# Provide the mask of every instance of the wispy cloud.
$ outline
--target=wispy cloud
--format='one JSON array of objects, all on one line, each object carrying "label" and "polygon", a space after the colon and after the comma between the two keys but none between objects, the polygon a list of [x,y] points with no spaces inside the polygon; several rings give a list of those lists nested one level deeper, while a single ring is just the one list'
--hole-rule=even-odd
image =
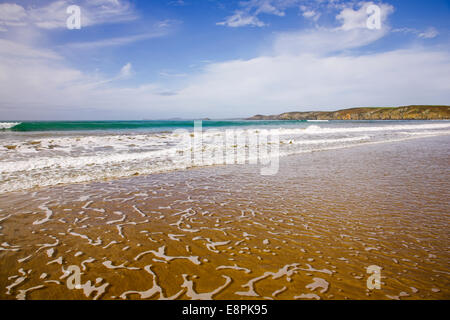
[{"label": "wispy cloud", "polygon": [[[51,29],[66,28],[66,21],[68,17],[66,10],[68,6],[72,5],[74,1],[59,0],[39,6],[31,6],[27,7],[14,3],[8,3],[0,4],[0,25],[6,30],[14,27],[33,26],[44,29]],[[127,0],[81,0],[77,3],[81,8],[81,22],[83,27],[108,23],[114,23],[131,21],[137,19],[138,16],[130,2]]]},{"label": "wispy cloud", "polygon": [[294,8],[298,9],[301,16],[312,21],[317,22],[322,15],[321,10],[341,10],[352,6],[359,1],[331,0],[322,0],[318,1],[312,0],[250,0],[239,2],[239,8],[235,10],[233,14],[227,17],[222,21],[218,22],[217,25],[232,27],[239,27],[250,26],[263,27],[269,25],[261,19],[260,16],[265,15],[272,15],[280,17],[285,16],[287,9]]},{"label": "wispy cloud", "polygon": [[317,22],[319,19],[321,15],[321,13],[313,9],[311,9],[305,6],[301,5],[300,8],[303,17],[307,19],[309,19],[315,22]]},{"label": "wispy cloud", "polygon": [[125,79],[131,77],[134,72],[132,66],[133,65],[129,62],[123,66],[120,71],[119,76],[121,78]]},{"label": "wispy cloud", "polygon": [[26,59],[36,59],[59,60],[63,58],[60,55],[51,50],[47,49],[38,49],[22,44],[12,41],[4,39],[0,39],[0,58],[5,59],[12,57]]},{"label": "wispy cloud", "polygon": [[106,39],[96,40],[98,41],[76,42],[72,42],[64,45],[63,48],[82,49],[97,49],[105,47],[120,46],[125,45],[136,42],[165,36],[168,33],[165,31],[160,31],[156,31],[145,33],[128,36],[118,37]]},{"label": "wispy cloud", "polygon": [[86,88],[92,88],[104,85],[115,81],[128,79],[132,77],[134,74],[133,65],[129,62],[122,67],[117,75],[111,78],[101,79],[97,81],[87,81],[85,85],[83,86]]},{"label": "wispy cloud", "polygon": [[13,27],[24,26],[25,24],[24,20],[26,19],[27,15],[25,9],[21,6],[16,4],[10,3],[0,4],[0,31],[7,31],[7,27]]},{"label": "wispy cloud", "polygon": [[169,1],[168,4],[172,6],[185,6],[187,5],[186,1],[182,0],[172,0],[174,1]]},{"label": "wispy cloud", "polygon": [[243,11],[236,11],[235,14],[226,18],[225,21],[219,22],[216,24],[230,27],[234,27],[251,26],[262,27],[266,25],[266,24],[253,15],[249,15],[249,14]]},{"label": "wispy cloud", "polygon": [[284,10],[289,7],[296,6],[301,0],[250,0],[241,2],[240,3],[240,9],[236,10],[233,15],[226,17],[224,21],[218,22],[217,25],[221,25],[231,27],[236,27],[251,26],[262,27],[267,25],[257,17],[261,14],[264,14],[280,16],[284,16],[285,14]]},{"label": "wispy cloud", "polygon": [[405,28],[397,28],[392,30],[392,32],[397,33],[412,34],[422,39],[431,39],[436,37],[440,34],[439,33],[437,29],[433,27],[429,27],[425,30],[419,30],[415,28],[403,27]]},{"label": "wispy cloud", "polygon": [[431,27],[425,31],[418,34],[419,39],[420,38],[429,39],[437,37],[439,33],[435,28]]},{"label": "wispy cloud", "polygon": [[159,71],[159,75],[163,77],[170,78],[183,78],[188,76],[188,74],[186,73],[177,73],[165,71],[161,71],[160,73]]},{"label": "wispy cloud", "polygon": [[290,32],[279,33],[275,42],[275,52],[285,54],[302,54],[306,53],[319,54],[328,54],[356,48],[360,48],[374,42],[383,37],[389,32],[390,28],[387,22],[388,17],[393,11],[393,6],[385,4],[380,4],[381,14],[381,28],[372,30],[367,28],[367,16],[366,9],[373,2],[360,2],[358,7],[350,6],[339,11],[336,17],[339,26],[332,28],[328,28],[316,26],[316,28]]}]

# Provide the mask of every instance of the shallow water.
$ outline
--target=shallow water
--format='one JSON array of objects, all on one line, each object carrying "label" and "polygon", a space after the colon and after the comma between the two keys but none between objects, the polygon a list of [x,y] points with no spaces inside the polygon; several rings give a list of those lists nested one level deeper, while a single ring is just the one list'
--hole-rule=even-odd
[{"label": "shallow water", "polygon": [[[258,165],[240,165],[207,167],[104,182],[61,186],[25,192],[6,193],[0,196],[0,299],[256,299],[450,299],[450,257],[449,250],[450,194],[450,136],[445,136],[369,145],[288,156],[281,160],[279,173],[274,176],[261,176]],[[381,267],[381,290],[368,290],[366,268],[372,265]],[[79,289],[68,289],[67,282],[78,267],[81,271]]]}]

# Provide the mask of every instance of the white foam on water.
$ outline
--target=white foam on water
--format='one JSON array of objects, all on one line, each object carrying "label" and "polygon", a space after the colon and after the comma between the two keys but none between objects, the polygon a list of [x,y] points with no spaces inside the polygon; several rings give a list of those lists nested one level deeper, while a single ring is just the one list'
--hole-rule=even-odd
[{"label": "white foam on water", "polygon": [[366,135],[363,136],[360,136],[348,138],[332,139],[324,139],[304,140],[294,140],[293,139],[292,144],[301,145],[311,145],[326,144],[339,143],[354,142],[368,140],[370,139],[370,136]]},{"label": "white foam on water", "polygon": [[16,247],[7,247],[9,248],[0,247],[0,251],[10,251],[17,252],[21,250],[20,248]]},{"label": "white foam on water", "polygon": [[93,297],[93,300],[97,300],[99,298],[105,293],[106,289],[110,284],[108,283],[104,283],[103,285],[96,287],[95,284],[91,284],[91,282],[90,280],[85,283],[86,284],[81,285],[81,289],[82,289],[85,296],[89,298],[93,292],[94,292],[98,293]]},{"label": "white foam on water", "polygon": [[118,233],[121,238],[125,238],[125,237],[123,233],[123,226],[119,224],[120,225],[116,225],[116,229],[118,230]]},{"label": "white foam on water", "polygon": [[306,264],[306,265],[308,268],[309,269],[302,268],[298,268],[299,270],[311,272],[316,272],[323,273],[331,275],[333,274],[333,272],[327,269],[317,269],[313,268],[310,264]]},{"label": "white foam on water", "polygon": [[[198,164],[185,162],[185,158],[178,155],[191,149],[192,145],[184,143],[185,135],[172,133],[166,134],[111,134],[99,133],[86,136],[66,136],[23,138],[15,136],[4,141],[0,146],[0,193],[62,184],[77,183],[155,173],[186,169]],[[367,143],[395,141],[406,139],[450,134],[450,122],[440,123],[410,124],[394,124],[382,125],[378,123],[365,125],[327,123],[310,125],[306,127],[271,129],[280,136],[280,156],[284,156],[306,152],[332,150]],[[262,162],[271,158],[248,154],[254,144],[249,142],[242,145],[236,145],[236,149],[225,145],[214,139],[223,135],[225,129],[217,133],[203,132],[203,146],[207,152],[232,152],[235,156],[234,163],[247,163],[254,160]],[[208,157],[208,161],[201,164],[201,166],[223,164],[224,158]],[[249,129],[242,131],[248,134],[257,132],[261,129]],[[136,206],[135,211],[143,217],[146,215]],[[270,143],[262,141],[260,146],[269,146]],[[81,197],[80,202],[89,198]],[[41,223],[49,221],[44,219]],[[244,211],[243,218],[247,215]],[[8,145],[15,148],[7,148]],[[196,232],[191,230],[186,232]]]},{"label": "white foam on water", "polygon": [[80,237],[84,239],[88,240],[89,244],[93,245],[94,246],[98,246],[102,244],[102,240],[98,237],[96,241],[94,241],[90,238],[88,236],[71,231],[67,232],[71,235],[78,237]]},{"label": "white foam on water", "polygon": [[121,269],[136,270],[140,270],[140,268],[134,267],[126,267],[127,263],[128,262],[125,262],[120,265],[115,266],[115,265],[112,264],[112,261],[106,260],[108,261],[104,261],[102,264],[109,269]]},{"label": "white foam on water", "polygon": [[33,291],[41,289],[46,287],[43,285],[40,285],[33,287],[23,290],[18,290],[19,292],[16,297],[17,300],[26,300],[26,297],[27,293]]},{"label": "white foam on water", "polygon": [[272,297],[275,297],[288,289],[287,288],[285,285],[284,287],[280,289],[275,291],[272,293]]},{"label": "white foam on water", "polygon": [[313,278],[313,283],[307,285],[306,288],[311,290],[312,291],[317,290],[315,289],[320,288],[320,293],[325,293],[327,292],[329,287],[329,283],[325,280],[321,278]]},{"label": "white foam on water", "polygon": [[288,282],[292,279],[290,278],[298,269],[299,263],[294,263],[292,264],[286,265],[278,270],[277,272],[266,272],[262,275],[253,279],[249,280],[246,284],[242,285],[243,288],[248,288],[248,291],[239,291],[234,293],[237,295],[254,297],[258,297],[260,296],[255,290],[254,284],[258,282],[271,276],[273,280],[275,280],[285,276]]},{"label": "white foam on water", "polygon": [[62,256],[54,260],[48,262],[47,265],[53,264],[56,263],[60,265],[64,264],[63,263],[63,258]]},{"label": "white foam on water", "polygon": [[134,205],[132,206],[135,211],[139,213],[142,217],[146,217],[146,214],[142,212],[139,208],[136,207],[136,205]]},{"label": "white foam on water", "polygon": [[164,259],[165,261],[169,262],[176,259],[186,259],[192,262],[193,264],[200,265],[201,263],[198,256],[168,256],[165,254],[166,246],[162,246],[158,248],[158,251],[151,250],[143,252],[137,255],[134,259],[136,261],[140,259],[143,256],[147,254],[151,253],[158,258]]},{"label": "white foam on water", "polygon": [[195,241],[196,240],[205,240],[209,243],[206,243],[206,246],[208,250],[213,252],[216,253],[220,253],[220,251],[215,247],[219,246],[223,246],[229,244],[231,241],[232,240],[224,241],[215,242],[210,239],[211,238],[196,237],[192,239]]},{"label": "white foam on water", "polygon": [[86,264],[91,263],[95,261],[96,261],[96,259],[91,257],[81,262],[82,270],[85,271],[87,270],[87,268]]},{"label": "white foam on water", "polygon": [[252,272],[251,270],[243,267],[240,267],[236,264],[232,265],[234,266],[226,266],[222,265],[217,267],[216,270],[230,269],[239,271],[243,271],[248,274]]},{"label": "white foam on water", "polygon": [[22,123],[18,122],[0,122],[0,130],[10,129]]},{"label": "white foam on water", "polygon": [[193,300],[212,300],[214,296],[226,288],[232,281],[232,280],[229,276],[223,275],[221,276],[226,279],[225,283],[214,290],[210,292],[202,293],[197,293],[194,289],[194,284],[192,280],[189,280],[189,276],[186,274],[182,274],[183,279],[184,281],[182,285],[180,286],[187,289],[186,296],[187,296]]},{"label": "white foam on water", "polygon": [[6,286],[7,291],[6,292],[7,295],[11,295],[11,290],[15,287],[19,285],[27,279],[27,277],[23,276],[18,278],[13,282],[13,283],[8,286]]},{"label": "white foam on water", "polygon": [[39,209],[44,210],[46,215],[44,219],[34,221],[33,224],[34,225],[38,225],[43,224],[49,221],[53,214],[53,211],[49,209],[49,208],[44,205],[40,205],[42,206],[39,206]]},{"label": "white foam on water", "polygon": [[16,260],[20,263],[22,263],[27,261],[33,256],[32,254],[28,256],[21,259]]},{"label": "white foam on water", "polygon": [[316,294],[309,293],[307,294],[301,294],[297,296],[294,296],[294,299],[312,299],[321,300],[320,296],[319,296]]},{"label": "white foam on water", "polygon": [[106,224],[108,225],[113,224],[119,222],[124,222],[126,218],[126,215],[121,212],[114,212],[114,214],[122,216],[123,217],[117,220],[115,220],[107,221]]},{"label": "white foam on water", "polygon": [[321,127],[316,125],[312,125],[304,129],[281,129],[279,133],[286,134],[290,133],[295,134],[320,134],[343,133],[368,132],[392,131],[415,130],[425,130],[442,129],[446,129],[450,128],[450,123],[435,123],[431,124],[419,124],[395,125],[391,125],[367,127],[345,127],[337,128]]},{"label": "white foam on water", "polygon": [[12,216],[13,215],[9,214],[7,215],[6,215],[0,218],[0,223],[4,221]]},{"label": "white foam on water", "polygon": [[159,285],[157,281],[157,276],[151,269],[152,265],[148,265],[144,267],[145,272],[146,271],[153,276],[153,286],[149,289],[145,291],[127,291],[121,294],[120,297],[122,299],[127,299],[128,295],[135,294],[139,295],[141,299],[147,299],[159,294],[159,300],[172,300],[176,299],[185,291],[184,289],[180,291],[174,295],[170,297],[165,297],[164,295],[164,291]]},{"label": "white foam on water", "polygon": [[172,240],[176,241],[180,241],[181,240],[177,238],[181,237],[184,237],[185,235],[183,234],[179,235],[173,234],[168,234],[168,237]]},{"label": "white foam on water", "polygon": [[108,244],[101,248],[106,249],[115,244],[119,244],[119,242],[118,242],[114,240],[112,241]]}]

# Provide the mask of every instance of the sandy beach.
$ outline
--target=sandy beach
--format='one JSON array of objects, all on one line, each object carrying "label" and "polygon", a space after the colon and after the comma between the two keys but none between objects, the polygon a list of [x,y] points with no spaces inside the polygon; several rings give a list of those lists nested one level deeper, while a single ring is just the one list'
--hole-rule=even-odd
[{"label": "sandy beach", "polygon": [[[257,165],[213,166],[109,181],[66,185],[0,194],[0,299],[450,299],[450,280],[449,269],[450,173],[449,169],[450,135],[396,142],[377,143],[288,156],[281,159],[278,175],[261,176]],[[381,288],[372,290],[367,288],[367,266],[381,266]],[[81,271],[78,278],[74,277],[77,270]]]}]

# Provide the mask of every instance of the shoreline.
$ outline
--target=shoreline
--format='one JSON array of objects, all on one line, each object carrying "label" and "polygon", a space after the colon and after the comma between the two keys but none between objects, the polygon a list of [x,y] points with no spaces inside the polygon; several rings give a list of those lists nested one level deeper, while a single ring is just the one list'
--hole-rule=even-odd
[{"label": "shoreline", "polygon": [[[204,168],[214,168],[228,166],[246,166],[251,164],[246,163],[244,164],[218,164],[195,166],[189,167],[182,169],[163,170],[158,172],[145,173],[137,175],[134,174],[125,176],[106,178],[76,182],[62,183],[54,185],[44,186],[38,186],[30,188],[11,191],[0,193],[0,197],[3,195],[25,194],[31,192],[36,192],[43,191],[50,188],[55,188],[73,185],[80,185],[105,182],[111,182],[132,179],[136,177],[149,177],[149,176],[180,172],[188,170],[200,170]],[[287,157],[294,157],[309,153],[320,152],[327,152],[335,150],[347,149],[373,145],[397,143],[421,139],[428,139],[438,137],[445,137],[450,135],[450,133],[446,134],[431,134],[428,136],[407,137],[399,139],[384,141],[375,141],[363,142],[358,144],[335,147],[331,147],[327,149],[315,150],[308,150],[280,156],[280,160]]]}]

